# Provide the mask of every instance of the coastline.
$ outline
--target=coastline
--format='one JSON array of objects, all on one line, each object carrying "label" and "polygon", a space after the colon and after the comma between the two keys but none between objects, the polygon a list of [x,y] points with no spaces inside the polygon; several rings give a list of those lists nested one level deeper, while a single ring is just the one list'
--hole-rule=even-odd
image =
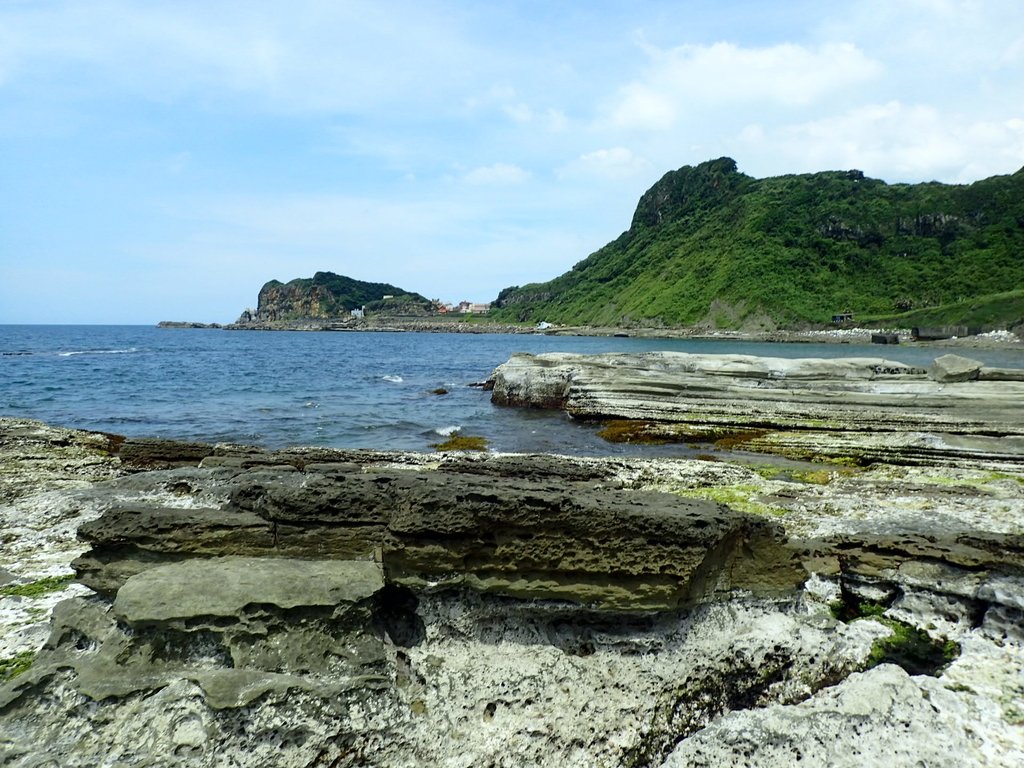
[{"label": "coastline", "polygon": [[785,343],[871,344],[873,335],[896,336],[898,343],[924,347],[997,348],[1024,348],[1024,340],[1012,331],[998,330],[967,336],[933,340],[915,340],[909,328],[827,328],[792,330],[784,329],[766,331],[722,330],[699,327],[669,328],[638,328],[583,326],[551,326],[543,328],[532,325],[491,322],[483,320],[440,320],[404,317],[383,317],[341,322],[327,320],[287,321],[244,324],[225,324],[178,321],[161,321],[157,327],[172,329],[207,329],[237,331],[269,331],[357,333],[404,332],[472,334],[498,334],[665,339],[682,339],[751,342]]},{"label": "coastline", "polygon": [[[62,765],[95,765],[114,753],[124,764],[177,765],[183,753],[195,765],[342,765],[353,752],[373,765],[498,765],[503,754],[534,765],[677,765],[786,764],[794,742],[808,764],[826,764],[837,751],[871,757],[924,757],[936,766],[950,753],[964,766],[1019,765],[1024,758],[1024,636],[1020,622],[1024,580],[1024,372],[945,354],[926,368],[876,357],[860,348],[857,355],[824,359],[672,352],[514,353],[484,385],[496,407],[563,409],[574,421],[605,421],[606,441],[690,442],[709,451],[684,457],[447,451],[433,453],[195,442],[69,430],[26,419],[0,419],[0,531],[0,719],[12,759],[29,764],[40,748]],[[321,348],[320,339],[292,338],[248,347]]]}]

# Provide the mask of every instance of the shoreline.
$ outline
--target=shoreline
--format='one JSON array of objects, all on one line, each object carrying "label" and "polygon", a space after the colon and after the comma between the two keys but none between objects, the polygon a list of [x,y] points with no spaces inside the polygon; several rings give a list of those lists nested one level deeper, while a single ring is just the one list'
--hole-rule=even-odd
[{"label": "shoreline", "polygon": [[245,325],[235,323],[226,325],[168,321],[159,322],[157,327],[172,329],[205,329],[239,331],[273,331],[355,333],[398,333],[403,332],[493,334],[634,338],[676,340],[699,340],[780,343],[872,344],[872,335],[896,336],[899,344],[930,347],[989,348],[1024,348],[1024,341],[1016,333],[1006,330],[996,330],[974,335],[932,340],[914,340],[910,328],[825,328],[806,330],[743,331],[735,330],[716,330],[696,327],[672,328],[634,328],[587,326],[554,326],[543,328],[503,323],[468,321],[434,321],[415,318],[391,318],[353,323],[336,323],[325,321],[265,323]]},{"label": "shoreline", "polygon": [[[15,760],[34,760],[42,743],[55,763],[93,766],[114,753],[132,765],[220,764],[226,755],[241,768],[341,763],[355,753],[380,766],[494,764],[510,753],[526,765],[732,765],[750,758],[746,736],[736,746],[719,737],[729,727],[762,743],[754,763],[782,765],[772,746],[797,739],[807,764],[825,764],[839,749],[885,759],[908,742],[906,722],[928,724],[909,748],[938,766],[945,754],[964,756],[983,732],[985,760],[960,760],[966,766],[1022,764],[1024,697],[1024,411],[1024,356],[991,365],[929,349],[932,364],[891,361],[864,347],[808,348],[820,358],[741,354],[758,348],[651,351],[670,344],[540,343],[494,337],[482,346],[548,348],[536,354],[514,352],[483,384],[494,407],[562,411],[564,421],[593,423],[596,439],[653,446],[684,442],[694,455],[580,456],[581,441],[556,452],[358,450],[296,443],[281,449],[71,430],[32,420],[0,418],[0,665],[0,714]],[[315,349],[342,346],[306,339],[189,338],[165,346]],[[819,337],[838,343],[864,339],[868,329],[834,329]],[[395,337],[396,347],[422,353],[432,339]],[[555,333],[623,335],[623,329],[561,329]],[[137,722],[152,724],[140,752],[134,752]],[[619,348],[586,356],[557,348]],[[980,341],[1006,344],[1010,334],[991,334]],[[774,340],[817,340],[804,331]]]}]

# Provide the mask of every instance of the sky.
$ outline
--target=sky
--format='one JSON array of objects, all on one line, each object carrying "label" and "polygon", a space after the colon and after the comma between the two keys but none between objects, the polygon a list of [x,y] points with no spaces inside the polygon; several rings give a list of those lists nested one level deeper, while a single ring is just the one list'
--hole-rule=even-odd
[{"label": "sky", "polygon": [[669,170],[727,155],[752,177],[855,168],[890,183],[929,181],[964,183],[1024,167],[1024,3],[1019,0],[578,0],[508,0],[497,4],[473,0],[0,0],[0,323],[153,323],[164,319],[230,323],[255,302],[262,283],[328,271],[395,286],[447,301],[491,301],[503,287],[552,279],[627,229],[639,196]]}]

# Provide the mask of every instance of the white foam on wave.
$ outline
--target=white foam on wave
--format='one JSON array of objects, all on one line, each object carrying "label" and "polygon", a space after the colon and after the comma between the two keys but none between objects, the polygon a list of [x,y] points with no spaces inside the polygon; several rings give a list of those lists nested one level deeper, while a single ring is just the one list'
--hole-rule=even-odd
[{"label": "white foam on wave", "polygon": [[380,377],[384,380],[393,383],[401,383],[404,381],[402,377],[398,375],[393,375],[390,374]]},{"label": "white foam on wave", "polygon": [[455,425],[451,426],[448,426],[436,428],[433,431],[439,435],[447,437],[461,430],[461,425]]},{"label": "white foam on wave", "polygon": [[102,350],[82,350],[62,352],[56,353],[62,357],[69,357],[83,355],[112,354],[128,354],[138,352],[138,348],[132,347],[131,348]]}]

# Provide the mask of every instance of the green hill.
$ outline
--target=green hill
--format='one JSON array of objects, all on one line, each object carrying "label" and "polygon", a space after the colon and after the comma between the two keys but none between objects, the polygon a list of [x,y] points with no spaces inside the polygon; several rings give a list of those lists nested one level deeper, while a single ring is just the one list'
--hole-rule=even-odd
[{"label": "green hill", "polygon": [[[729,157],[669,172],[640,198],[629,230],[552,281],[504,289],[495,302],[495,313],[502,319],[596,325],[681,326],[704,324],[720,327],[797,326],[827,323],[833,314],[848,311],[880,321],[895,314],[928,308],[957,307],[961,309],[987,296],[1024,288],[1024,170],[963,185],[931,183],[890,185],[852,170],[756,179],[739,172]],[[1017,317],[995,318],[997,323],[1021,322],[1019,300],[1001,303]]]},{"label": "green hill", "polygon": [[364,307],[368,310],[396,314],[428,314],[432,307],[431,302],[423,296],[386,283],[365,282],[330,272],[316,272],[312,278],[298,278],[285,283],[275,280],[268,281],[260,290],[256,312],[246,311],[239,322],[282,322],[314,319],[321,320],[347,317],[352,310]]}]

